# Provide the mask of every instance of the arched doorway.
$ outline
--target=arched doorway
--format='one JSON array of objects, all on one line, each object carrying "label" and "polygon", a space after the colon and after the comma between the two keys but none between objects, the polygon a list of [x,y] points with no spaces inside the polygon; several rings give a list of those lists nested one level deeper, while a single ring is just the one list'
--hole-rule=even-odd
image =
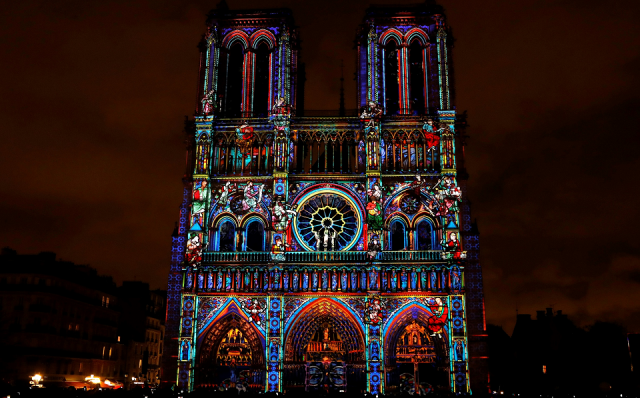
[{"label": "arched doorway", "polygon": [[440,323],[439,317],[447,318],[446,308],[438,314],[432,314],[420,306],[413,305],[403,311],[394,318],[386,333],[385,346],[386,393],[403,393],[415,389],[416,381],[427,393],[429,389],[437,391],[450,391],[449,368],[449,359],[446,332],[443,327],[444,323]]},{"label": "arched doorway", "polygon": [[248,389],[255,391],[262,391],[264,387],[264,349],[260,336],[254,326],[236,313],[229,313],[211,325],[199,347],[196,358],[195,379],[194,387],[215,387],[227,385],[239,384]]},{"label": "arched doorway", "polygon": [[329,299],[321,299],[312,302],[296,316],[285,337],[285,357],[283,378],[284,388],[288,391],[319,391],[334,392],[347,391],[359,392],[366,389],[366,366],[364,354],[365,347],[363,330],[351,313],[336,301]]}]

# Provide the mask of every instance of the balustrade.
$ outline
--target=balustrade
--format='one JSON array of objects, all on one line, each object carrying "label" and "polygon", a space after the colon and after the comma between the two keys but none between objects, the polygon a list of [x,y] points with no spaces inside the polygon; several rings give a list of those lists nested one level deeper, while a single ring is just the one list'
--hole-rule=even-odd
[{"label": "balustrade", "polygon": [[[366,251],[343,251],[289,252],[285,252],[285,262],[346,262],[395,261],[442,261],[442,251],[436,250],[428,250],[424,251],[385,251],[378,253],[375,259],[370,259]],[[204,252],[203,257],[204,263],[208,263],[223,262],[227,263],[242,262],[268,262],[272,261],[271,252]]]},{"label": "balustrade", "polygon": [[349,172],[363,173],[365,171],[364,158],[361,163],[358,158],[358,146],[354,139],[355,131],[299,131],[294,141],[292,159],[289,169],[292,174],[338,174]]},{"label": "balustrade", "polygon": [[399,131],[385,131],[383,134],[382,149],[382,173],[404,173],[435,172],[440,170],[440,165],[439,146],[427,140],[420,131],[409,132]]},{"label": "balustrade", "polygon": [[376,260],[391,261],[441,261],[442,257],[442,251],[434,250],[428,250],[426,251],[384,251],[378,254]]},{"label": "balustrade", "polygon": [[245,141],[236,139],[235,133],[220,133],[216,135],[213,141],[212,156],[210,171],[212,176],[243,176],[270,175],[273,168],[273,149],[271,143],[271,137],[265,132],[255,133],[252,138]]},{"label": "balustrade", "polygon": [[291,262],[331,262],[354,261],[363,262],[368,260],[367,254],[366,252],[352,251],[333,251],[329,252],[320,251],[316,252],[286,252],[285,255],[286,261]]},{"label": "balustrade", "polygon": [[267,262],[271,260],[270,252],[203,252],[203,259],[204,263],[217,262]]}]

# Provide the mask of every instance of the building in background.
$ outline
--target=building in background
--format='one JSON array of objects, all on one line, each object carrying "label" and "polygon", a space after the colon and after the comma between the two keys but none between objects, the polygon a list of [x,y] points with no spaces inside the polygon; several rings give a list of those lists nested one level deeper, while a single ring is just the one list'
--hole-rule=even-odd
[{"label": "building in background", "polygon": [[614,323],[599,322],[583,327],[577,327],[562,310],[554,311],[551,307],[537,312],[535,318],[528,314],[518,314],[515,327],[510,338],[500,326],[488,325],[491,380],[492,391],[503,391],[505,395],[518,394],[563,394],[568,395],[583,394],[589,397],[603,391],[615,395],[621,394],[626,395],[638,390],[639,384],[632,371],[629,348],[633,341],[633,335],[628,335],[623,327]]},{"label": "building in background", "polygon": [[631,369],[632,377],[632,383],[640,389],[640,333],[627,333],[627,341],[629,353]]},{"label": "building in background", "polygon": [[98,275],[94,268],[56,260],[55,254],[46,252],[35,255],[18,255],[15,251],[4,248],[0,257],[0,345],[3,359],[0,363],[0,373],[5,380],[12,382],[26,381],[36,374],[41,374],[43,385],[56,384],[83,386],[87,377],[93,376],[104,382],[155,384],[159,382],[163,346],[166,291],[149,291],[149,285],[141,282],[126,282],[118,289],[111,277]]},{"label": "building in background", "polygon": [[140,281],[125,281],[122,286],[118,288],[118,295],[121,305],[121,311],[120,336],[126,347],[124,362],[125,376],[125,385],[148,384],[154,385],[159,384],[161,377],[160,368],[164,345],[164,330],[166,291],[151,291],[148,284]]},{"label": "building in background", "polygon": [[231,11],[223,3],[209,15],[201,49],[199,93],[195,119],[187,124],[188,158],[180,220],[174,233],[168,295],[166,375],[176,375],[179,386],[191,390],[199,386],[230,385],[265,391],[340,390],[377,393],[432,389],[451,392],[487,391],[488,382],[482,275],[479,263],[479,232],[471,220],[463,155],[465,122],[455,110],[451,61],[452,37],[441,7],[431,3],[410,6],[370,7],[357,33],[357,111],[303,112],[298,33],[290,9]]},{"label": "building in background", "polygon": [[2,376],[11,381],[28,380],[29,376],[39,373],[43,376],[43,382],[63,381],[84,383],[86,377],[92,374],[103,379],[121,378],[124,348],[118,337],[118,326],[120,319],[116,287],[111,277],[98,276],[96,270],[89,267],[56,260],[55,253],[44,252],[36,255],[19,255],[9,249],[3,249],[0,258],[0,329],[3,359],[0,363]]}]

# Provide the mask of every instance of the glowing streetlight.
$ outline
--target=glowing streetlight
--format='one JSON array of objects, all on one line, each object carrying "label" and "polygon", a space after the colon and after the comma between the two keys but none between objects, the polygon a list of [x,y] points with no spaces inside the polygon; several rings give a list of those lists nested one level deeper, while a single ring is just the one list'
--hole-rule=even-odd
[{"label": "glowing streetlight", "polygon": [[100,379],[99,377],[95,377],[92,373],[92,375],[85,378],[85,381],[91,383],[96,384],[100,384]]}]

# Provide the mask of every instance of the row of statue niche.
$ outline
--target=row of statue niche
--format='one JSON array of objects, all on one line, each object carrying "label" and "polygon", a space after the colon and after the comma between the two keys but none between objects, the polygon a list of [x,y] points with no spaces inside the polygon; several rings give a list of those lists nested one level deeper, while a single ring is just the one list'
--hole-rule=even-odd
[{"label": "row of statue niche", "polygon": [[464,361],[465,359],[465,345],[464,341],[460,340],[455,340],[454,347],[454,357],[455,361]]}]

